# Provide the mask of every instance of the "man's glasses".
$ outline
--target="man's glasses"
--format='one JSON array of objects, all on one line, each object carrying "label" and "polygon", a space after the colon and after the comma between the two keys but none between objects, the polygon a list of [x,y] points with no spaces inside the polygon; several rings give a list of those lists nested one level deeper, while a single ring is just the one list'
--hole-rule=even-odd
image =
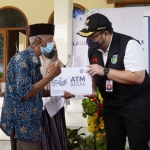
[{"label": "man's glasses", "polygon": [[[103,32],[99,32],[98,34],[87,38],[94,42],[97,42],[95,40],[98,35],[101,35],[102,38]],[[101,38],[100,37],[100,39],[101,39]]]},{"label": "man's glasses", "polygon": [[39,39],[43,40],[45,43],[49,43],[53,42],[53,39],[50,39],[49,42],[46,41],[42,38]]}]

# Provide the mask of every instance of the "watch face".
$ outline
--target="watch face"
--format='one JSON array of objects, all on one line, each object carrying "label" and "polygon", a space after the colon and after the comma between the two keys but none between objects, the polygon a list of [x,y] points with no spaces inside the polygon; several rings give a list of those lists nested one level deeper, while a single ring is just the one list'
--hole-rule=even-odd
[{"label": "watch face", "polygon": [[107,75],[109,71],[109,68],[104,68],[104,76],[108,76]]}]

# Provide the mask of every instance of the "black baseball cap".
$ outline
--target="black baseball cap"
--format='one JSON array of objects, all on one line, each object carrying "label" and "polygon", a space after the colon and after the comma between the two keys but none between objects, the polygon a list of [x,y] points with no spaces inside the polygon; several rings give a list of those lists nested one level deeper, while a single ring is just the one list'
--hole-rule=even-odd
[{"label": "black baseball cap", "polygon": [[81,36],[85,37],[89,37],[90,36],[94,33],[100,31],[98,32],[103,31],[112,30],[112,24],[107,17],[99,13],[94,13],[96,14],[93,14],[88,17],[87,18],[85,22],[84,27],[82,30],[77,33],[78,34]]}]

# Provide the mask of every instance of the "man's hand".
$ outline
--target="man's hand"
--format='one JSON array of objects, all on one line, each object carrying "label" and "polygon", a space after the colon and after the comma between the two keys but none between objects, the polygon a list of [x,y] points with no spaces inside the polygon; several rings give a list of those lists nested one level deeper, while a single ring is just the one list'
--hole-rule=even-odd
[{"label": "man's hand", "polygon": [[[36,96],[45,86],[57,76],[61,73],[60,63],[58,61],[56,64],[56,62],[52,64],[48,67],[49,72],[47,76],[38,82],[34,84],[31,90],[21,99],[26,100],[27,100],[31,97]],[[49,96],[49,94],[46,95]]]},{"label": "man's hand", "polygon": [[61,73],[60,62],[54,62],[54,63],[50,65],[48,69],[49,77],[54,78],[60,74]]},{"label": "man's hand", "polygon": [[91,99],[95,97],[96,97],[96,92],[94,91],[92,91],[92,94],[84,95],[84,97],[87,97]]},{"label": "man's hand", "polygon": [[61,96],[65,99],[68,99],[74,97],[75,97],[75,95],[70,93],[71,92],[64,91],[64,96]]},{"label": "man's hand", "polygon": [[102,76],[104,76],[104,67],[101,66],[97,64],[94,64],[86,66],[89,68],[86,72],[90,74],[92,76],[97,75],[95,74]]}]

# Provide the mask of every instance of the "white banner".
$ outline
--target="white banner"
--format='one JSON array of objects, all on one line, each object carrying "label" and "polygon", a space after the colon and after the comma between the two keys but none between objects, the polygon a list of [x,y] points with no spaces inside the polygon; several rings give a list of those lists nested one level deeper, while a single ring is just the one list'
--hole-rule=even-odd
[{"label": "white banner", "polygon": [[60,75],[54,78],[50,83],[51,92],[51,96],[62,96],[64,95],[64,91],[70,92],[71,94],[80,95],[91,94],[92,92],[92,80],[91,76],[85,71],[89,69],[85,67],[75,67],[73,68],[61,68],[62,71]]}]

